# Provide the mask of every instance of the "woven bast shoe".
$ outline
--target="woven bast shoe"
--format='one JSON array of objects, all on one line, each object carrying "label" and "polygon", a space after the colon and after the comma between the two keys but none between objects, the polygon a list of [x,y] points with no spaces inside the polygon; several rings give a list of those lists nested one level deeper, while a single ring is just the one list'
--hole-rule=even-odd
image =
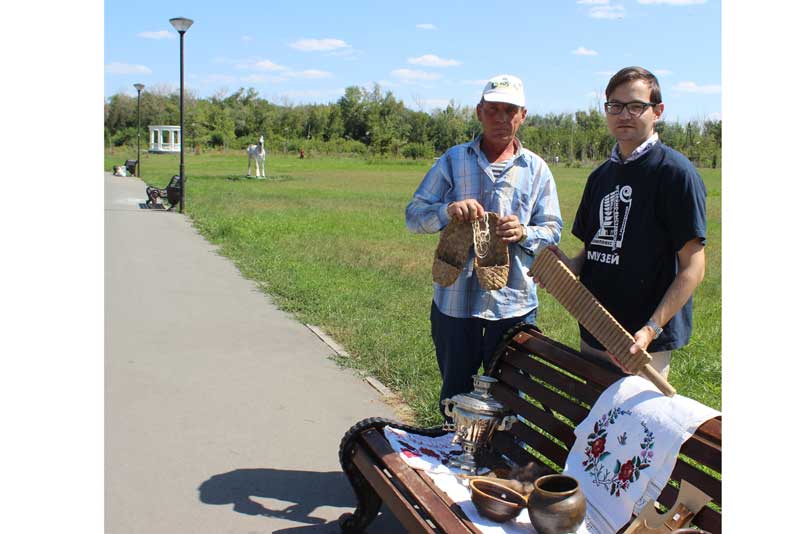
[{"label": "woven bast shoe", "polygon": [[469,250],[473,243],[471,222],[462,222],[452,219],[441,233],[432,268],[433,281],[442,286],[448,286],[454,283],[466,265],[469,254]]},{"label": "woven bast shoe", "polygon": [[496,234],[496,230],[499,217],[495,212],[488,212],[489,232],[489,239],[488,252],[483,258],[479,258],[476,253],[474,260],[474,268],[477,274],[480,286],[487,291],[499,289],[506,286],[508,280],[509,270],[509,258],[508,245],[501,240]]}]

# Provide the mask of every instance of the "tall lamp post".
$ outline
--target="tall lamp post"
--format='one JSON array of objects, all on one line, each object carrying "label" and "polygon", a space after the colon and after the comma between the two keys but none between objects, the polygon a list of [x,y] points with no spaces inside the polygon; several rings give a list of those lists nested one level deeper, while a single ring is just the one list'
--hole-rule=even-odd
[{"label": "tall lamp post", "polygon": [[184,158],[184,35],[194,22],[190,19],[180,17],[170,19],[170,22],[180,35],[180,142],[181,146],[180,153],[180,179],[181,187],[179,212],[183,213],[184,209],[185,185]]},{"label": "tall lamp post", "polygon": [[137,90],[137,157],[136,176],[141,177],[140,150],[140,99],[141,91],[145,88],[144,84],[138,83],[134,84],[134,86]]}]

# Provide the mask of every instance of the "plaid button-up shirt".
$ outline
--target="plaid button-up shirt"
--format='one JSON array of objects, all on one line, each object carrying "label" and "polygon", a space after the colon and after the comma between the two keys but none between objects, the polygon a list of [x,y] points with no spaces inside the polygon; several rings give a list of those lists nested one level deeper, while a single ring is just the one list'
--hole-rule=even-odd
[{"label": "plaid button-up shirt", "polygon": [[486,291],[481,288],[473,268],[474,252],[471,248],[467,264],[454,284],[444,287],[434,283],[434,301],[441,312],[449,316],[460,318],[478,317],[490,320],[496,320],[522,316],[539,305],[533,278],[527,275],[535,253],[542,247],[559,243],[563,225],[553,176],[544,160],[516,141],[516,154],[508,162],[498,178],[494,179],[490,163],[480,148],[480,136],[473,141],[450,148],[427,173],[406,209],[406,227],[414,233],[438,233],[450,220],[446,210],[450,202],[476,198],[485,209],[502,216],[515,214],[527,228],[527,236],[522,242],[509,245],[510,266],[508,284],[499,290]]},{"label": "plaid button-up shirt", "polygon": [[619,164],[628,164],[638,159],[646,154],[659,140],[658,133],[655,133],[647,139],[630,154],[627,159],[622,159],[618,143],[615,144],[613,148],[609,159],[613,162]]}]

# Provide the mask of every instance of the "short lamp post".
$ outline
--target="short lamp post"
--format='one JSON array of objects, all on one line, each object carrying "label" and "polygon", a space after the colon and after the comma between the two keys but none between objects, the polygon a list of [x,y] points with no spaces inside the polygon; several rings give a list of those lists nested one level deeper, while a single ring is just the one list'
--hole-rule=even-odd
[{"label": "short lamp post", "polygon": [[184,202],[186,185],[185,184],[184,153],[184,35],[194,22],[190,19],[179,17],[170,19],[170,22],[180,35],[180,146],[180,179],[181,187],[179,212],[183,214],[184,208]]},{"label": "short lamp post", "polygon": [[137,89],[137,157],[136,176],[141,178],[140,148],[140,101],[141,91],[145,88],[144,84],[137,83],[133,86]]}]

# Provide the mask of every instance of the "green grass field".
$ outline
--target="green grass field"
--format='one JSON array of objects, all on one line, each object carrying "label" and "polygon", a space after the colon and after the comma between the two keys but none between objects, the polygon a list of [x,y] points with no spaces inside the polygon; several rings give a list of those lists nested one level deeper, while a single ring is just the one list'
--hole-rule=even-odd
[{"label": "green grass field", "polygon": [[[432,287],[430,268],[439,235],[415,235],[405,230],[404,209],[431,162],[381,161],[342,158],[304,159],[276,156],[267,161],[267,180],[244,179],[247,162],[244,153],[185,154],[187,185],[185,210],[198,230],[234,262],[245,276],[258,282],[281,308],[294,314],[300,321],[322,326],[353,356],[343,363],[373,375],[402,395],[420,425],[438,422],[437,400],[440,383],[428,324]],[[673,355],[670,380],[680,393],[721,409],[721,171],[705,169],[701,170],[708,192],[707,276],[695,295],[694,332],[690,345]],[[553,167],[565,226],[561,246],[568,254],[576,252],[581,244],[569,232],[590,168]],[[578,325],[546,292],[540,292],[539,325],[547,335],[570,346],[578,347]],[[143,154],[143,180],[163,188],[179,167],[179,156]],[[113,156],[106,154],[105,170],[136,154],[117,150]]]}]

